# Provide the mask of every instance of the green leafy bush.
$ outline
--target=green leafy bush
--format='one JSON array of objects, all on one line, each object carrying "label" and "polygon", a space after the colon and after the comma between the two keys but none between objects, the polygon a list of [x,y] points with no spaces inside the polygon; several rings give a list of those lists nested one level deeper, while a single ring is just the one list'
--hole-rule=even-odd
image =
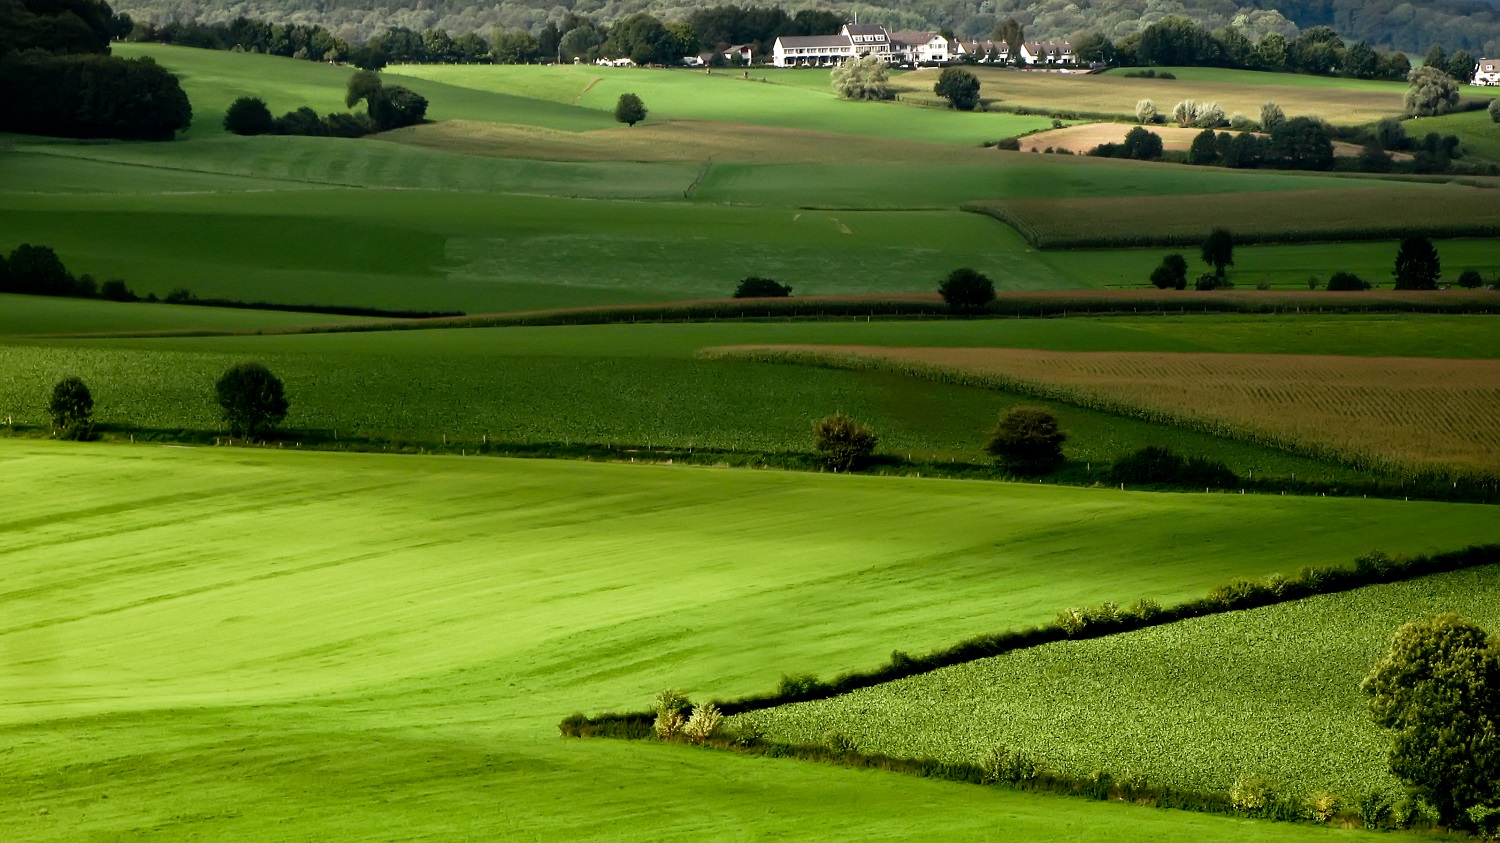
[{"label": "green leafy bush", "polygon": [[842,412],[814,421],[814,448],[826,466],[835,470],[848,471],[856,470],[868,462],[879,440],[873,431]]}]

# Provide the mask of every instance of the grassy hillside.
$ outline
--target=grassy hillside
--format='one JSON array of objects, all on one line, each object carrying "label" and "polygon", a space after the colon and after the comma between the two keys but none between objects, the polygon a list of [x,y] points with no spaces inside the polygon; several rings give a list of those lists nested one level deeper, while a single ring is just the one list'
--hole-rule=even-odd
[{"label": "grassy hillside", "polygon": [[302,326],[334,325],[370,321],[364,318],[324,314],[266,311],[140,303],[127,303],[18,295],[0,294],[0,334],[19,335],[41,335],[67,333],[100,333],[146,331],[196,331],[255,330]]},{"label": "grassy hillside", "polygon": [[1359,685],[1401,624],[1433,613],[1457,611],[1493,630],[1500,621],[1500,569],[1489,567],[1200,619],[1102,639],[1054,644],[951,668],[826,700],[744,716],[764,725],[772,739],[818,743],[829,728],[851,735],[863,751],[973,761],[994,745],[1026,749],[1060,771],[1083,776],[1100,769],[1195,788],[1227,790],[1237,779],[1258,773],[1301,795],[1324,789],[1353,800],[1373,790],[1400,790],[1384,764],[1390,736],[1374,726]]},{"label": "grassy hillside", "polygon": [[366,837],[399,828],[410,837],[689,839],[745,831],[808,838],[862,836],[965,838],[1000,827],[1013,839],[1055,839],[1060,827],[1098,839],[1300,839],[1314,830],[999,793],[850,771],[723,757],[680,748],[559,742],[554,723],[571,710],[634,707],[666,682],[703,695],[762,689],[788,668],[824,673],[880,662],[895,644],[920,650],[970,633],[1043,619],[1065,603],[1151,594],[1171,602],[1231,575],[1258,575],[1286,562],[1339,562],[1373,544],[1411,552],[1432,546],[1495,537],[1488,509],[1394,502],[1149,495],[985,484],[562,463],[10,443],[0,443],[8,478],[30,492],[7,510],[0,552],[5,564],[1,732],[8,747],[0,826],[11,839],[57,840],[149,834],[153,839]]}]

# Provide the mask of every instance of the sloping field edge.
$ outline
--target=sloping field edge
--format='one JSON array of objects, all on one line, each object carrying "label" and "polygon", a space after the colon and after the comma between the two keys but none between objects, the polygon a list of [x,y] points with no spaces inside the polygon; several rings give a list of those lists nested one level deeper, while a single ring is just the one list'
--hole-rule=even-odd
[{"label": "sloping field edge", "polygon": [[1227,422],[1204,419],[1163,410],[1157,410],[1048,383],[994,373],[967,372],[941,365],[902,361],[844,351],[829,351],[771,346],[734,346],[703,349],[698,355],[705,359],[731,359],[851,370],[888,372],[947,383],[1008,391],[1156,424],[1162,424],[1228,439],[1242,441],[1325,462],[1348,466],[1357,470],[1406,475],[1414,484],[1438,480],[1464,485],[1493,486],[1500,478],[1487,474],[1427,464],[1411,464],[1388,458],[1312,444]]},{"label": "sloping field edge", "polygon": [[1121,315],[1261,314],[1370,314],[1377,313],[1500,314],[1500,294],[1489,291],[1377,291],[1355,292],[1304,291],[1170,291],[1130,289],[1002,292],[985,308],[955,313],[935,292],[872,296],[815,296],[768,299],[703,299],[656,303],[549,309],[447,317],[241,330],[198,330],[59,333],[9,336],[20,338],[84,339],[266,335],[473,328],[751,320],[804,320],[1034,318]]},{"label": "sloping field edge", "polygon": [[[1303,244],[1394,240],[1412,236],[1447,239],[1460,238],[1488,238],[1500,236],[1500,223],[1470,223],[1426,222],[1402,217],[1385,225],[1357,228],[1306,229],[1278,231],[1235,230],[1235,245]],[[1030,244],[1039,249],[1091,249],[1169,247],[1198,247],[1211,226],[1206,221],[1201,232],[1103,236],[1073,235],[1048,237],[1044,235],[1024,217],[997,203],[976,202],[960,204],[960,210],[993,218],[1013,228]]]}]

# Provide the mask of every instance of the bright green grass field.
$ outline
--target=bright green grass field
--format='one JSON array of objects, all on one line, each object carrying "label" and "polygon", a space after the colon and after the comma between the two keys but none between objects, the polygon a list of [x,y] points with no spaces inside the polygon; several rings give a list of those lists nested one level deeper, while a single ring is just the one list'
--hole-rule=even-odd
[{"label": "bright green grass field", "polygon": [[[66,341],[0,346],[0,412],[22,423],[44,424],[48,389],[63,376],[76,373],[92,387],[102,423],[163,430],[219,428],[211,384],[233,362],[248,358],[265,361],[285,379],[291,400],[288,428],[437,442],[444,436],[461,446],[479,441],[625,443],[756,451],[806,451],[811,421],[840,408],[876,428],[885,453],[974,461],[1000,410],[1024,399],[1005,393],[874,372],[693,359],[699,348],[740,344],[799,343],[1192,352],[1197,351],[1460,357],[1500,357],[1492,316],[1298,317],[1216,316],[912,322],[649,324],[202,338]],[[1081,462],[1104,463],[1147,444],[1168,445],[1181,452],[1212,454],[1242,473],[1342,477],[1329,466],[1254,446],[1051,403],[1070,437],[1066,452]]]},{"label": "bright green grass field", "polygon": [[1500,618],[1500,569],[1494,566],[1174,624],[1096,640],[1058,643],[942,670],[830,699],[748,715],[774,739],[817,743],[828,729],[843,731],[867,752],[973,761],[994,745],[1025,749],[1058,770],[1081,776],[1103,769],[1119,776],[1134,774],[1180,786],[1226,791],[1241,777],[1262,774],[1302,795],[1327,790],[1352,801],[1374,790],[1400,791],[1385,762],[1391,736],[1374,726],[1359,685],[1404,622],[1442,612],[1457,611],[1495,631]]},{"label": "bright green grass field", "polygon": [[1050,126],[1050,118],[991,113],[966,113],[894,103],[849,102],[835,97],[830,81],[823,89],[765,83],[757,71],[748,79],[733,71],[696,72],[671,70],[580,66],[549,66],[410,65],[392,67],[389,72],[482,91],[528,96],[609,113],[622,93],[637,93],[648,107],[650,120],[694,119],[974,146]]},{"label": "bright green grass field", "polygon": [[575,710],[637,707],[664,684],[705,696],[766,689],[783,671],[833,672],[882,662],[892,646],[921,651],[973,633],[1043,620],[1064,604],[1150,595],[1171,603],[1229,577],[1346,559],[1372,545],[1410,551],[1496,537],[1485,508],[1355,500],[1133,494],[1014,485],[572,463],[7,442],[0,443],[8,484],[26,490],[1,515],[0,731],[6,748],[0,787],[0,836],[13,840],[194,839],[698,839],[717,837],[1168,840],[1327,839],[1336,832],[1016,794],[901,777],[634,743],[560,740],[554,724]]}]

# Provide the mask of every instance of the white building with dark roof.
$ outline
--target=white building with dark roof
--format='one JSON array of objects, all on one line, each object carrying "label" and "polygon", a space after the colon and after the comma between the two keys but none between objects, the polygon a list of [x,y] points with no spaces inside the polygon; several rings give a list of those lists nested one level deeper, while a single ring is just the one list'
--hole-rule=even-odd
[{"label": "white building with dark roof", "polygon": [[957,57],[956,47],[957,43],[938,33],[922,31],[902,31],[889,34],[892,52],[898,55],[902,62],[915,64],[946,63]]},{"label": "white building with dark roof", "polygon": [[1489,86],[1500,85],[1500,59],[1482,58],[1477,62],[1472,85]]},{"label": "white building with dark roof", "polygon": [[819,36],[779,36],[773,47],[773,65],[777,67],[819,67],[840,64],[851,58],[878,55],[888,62],[895,61],[896,55],[892,52],[890,36],[882,26],[874,25],[846,24],[838,34]]}]

